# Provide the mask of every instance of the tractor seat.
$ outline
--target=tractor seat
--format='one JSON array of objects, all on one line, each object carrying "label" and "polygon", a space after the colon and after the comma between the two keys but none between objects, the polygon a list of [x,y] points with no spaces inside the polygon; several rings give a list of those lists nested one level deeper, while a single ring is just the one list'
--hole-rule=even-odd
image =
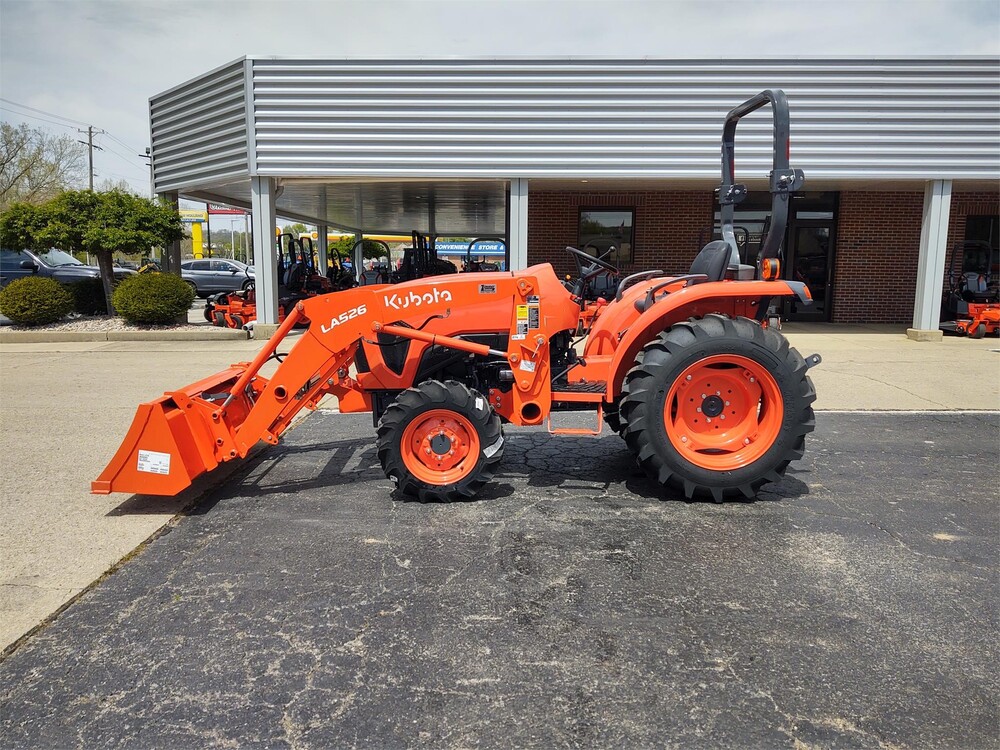
[{"label": "tractor seat", "polygon": [[717,240],[709,243],[700,251],[692,263],[689,274],[703,274],[707,277],[706,281],[721,281],[725,278],[730,252],[728,244],[722,240]]},{"label": "tractor seat", "polygon": [[646,296],[635,300],[634,307],[638,312],[643,313],[657,301],[656,293],[663,288],[684,280],[687,286],[708,281],[723,281],[726,276],[730,251],[728,244],[724,241],[712,241],[702,249],[692,263],[689,274],[681,276],[654,286],[647,292]]}]

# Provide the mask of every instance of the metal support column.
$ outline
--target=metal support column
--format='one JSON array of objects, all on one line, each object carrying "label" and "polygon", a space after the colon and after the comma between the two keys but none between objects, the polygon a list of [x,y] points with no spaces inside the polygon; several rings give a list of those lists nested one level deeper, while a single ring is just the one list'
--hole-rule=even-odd
[{"label": "metal support column", "polygon": [[528,267],[527,239],[528,235],[528,179],[511,179],[510,184],[509,213],[509,222],[508,233],[510,241],[509,256],[510,260],[508,270],[521,270]]},{"label": "metal support column", "polygon": [[912,329],[908,329],[907,336],[918,341],[934,341],[943,338],[939,327],[943,284],[952,189],[952,180],[936,180],[927,183],[925,190],[922,227],[919,250],[918,270]]},{"label": "metal support column", "polygon": [[[181,273],[180,264],[182,259],[181,252],[181,244],[180,240],[176,240],[163,248],[162,269],[165,272],[172,273],[179,276]],[[176,210],[178,209],[179,201],[179,195],[177,191],[159,193],[159,198],[166,202]]]},{"label": "metal support column", "polygon": [[363,253],[364,247],[361,241],[363,238],[363,233],[355,233],[354,238],[354,248],[353,257],[349,259],[353,265],[353,272],[359,280],[364,269],[364,258]]},{"label": "metal support column", "polygon": [[327,235],[328,229],[326,225],[317,225],[317,272],[322,275],[326,275],[328,268],[328,248]]},{"label": "metal support column", "polygon": [[276,254],[274,249],[275,237],[275,185],[273,179],[261,177],[251,177],[253,238],[255,266],[255,280],[257,311],[257,326],[263,325],[277,326],[278,287]]}]

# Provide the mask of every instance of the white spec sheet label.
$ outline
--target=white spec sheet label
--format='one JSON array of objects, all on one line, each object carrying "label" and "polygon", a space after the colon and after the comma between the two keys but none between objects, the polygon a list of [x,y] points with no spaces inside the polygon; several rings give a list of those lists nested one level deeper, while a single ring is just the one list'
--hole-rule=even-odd
[{"label": "white spec sheet label", "polygon": [[171,454],[152,451],[139,450],[137,470],[141,472],[151,473],[165,475],[169,474],[170,468]]}]

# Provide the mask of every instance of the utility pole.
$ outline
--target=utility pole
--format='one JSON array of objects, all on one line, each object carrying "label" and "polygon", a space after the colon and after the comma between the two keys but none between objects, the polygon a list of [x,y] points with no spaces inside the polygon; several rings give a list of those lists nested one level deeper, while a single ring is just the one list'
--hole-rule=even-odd
[{"label": "utility pole", "polygon": [[[87,132],[87,141],[76,141],[82,144],[88,146],[89,172],[89,188],[92,192],[94,188],[94,177],[93,154],[93,149],[104,150],[100,147],[94,145],[93,140],[95,129],[93,126],[88,126],[87,131],[78,130],[79,133]],[[106,131],[100,130],[96,130],[97,134],[102,134]]]}]

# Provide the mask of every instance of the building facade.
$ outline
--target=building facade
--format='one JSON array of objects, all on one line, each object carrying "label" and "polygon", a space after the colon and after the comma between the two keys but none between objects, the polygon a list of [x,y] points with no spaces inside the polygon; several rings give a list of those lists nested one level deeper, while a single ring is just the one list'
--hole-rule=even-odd
[{"label": "building facade", "polygon": [[[716,228],[721,128],[727,110],[765,88],[783,88],[791,108],[791,162],[807,174],[804,189],[794,200],[785,242],[785,275],[808,281],[818,303],[811,309],[786,309],[789,318],[816,321],[912,323],[914,328],[934,328],[951,252],[960,240],[979,239],[992,246],[991,272],[999,271],[998,181],[1000,177],[1000,59],[979,57],[910,59],[668,60],[523,59],[511,60],[303,60],[249,58],[231,63],[150,99],[154,184],[158,192],[254,208],[261,263],[267,265],[265,230],[277,215],[350,231],[390,233],[417,231],[440,236],[506,235],[511,269],[548,260],[561,272],[573,271],[565,245],[589,246],[594,253],[611,253],[624,272],[653,268],[682,272]],[[751,259],[767,223],[766,174],[770,167],[770,117],[763,109],[741,121],[736,140],[737,179],[748,184],[752,196],[737,208],[738,240]]]}]

